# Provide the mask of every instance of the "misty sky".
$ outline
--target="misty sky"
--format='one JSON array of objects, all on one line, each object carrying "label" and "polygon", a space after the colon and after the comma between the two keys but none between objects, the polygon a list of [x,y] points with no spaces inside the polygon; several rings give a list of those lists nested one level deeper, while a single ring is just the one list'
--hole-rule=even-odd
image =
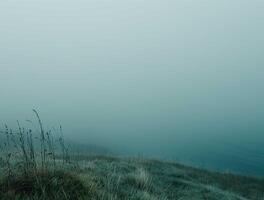
[{"label": "misty sky", "polygon": [[219,1],[205,0],[192,1],[188,0],[171,1],[167,0],[71,0],[1,0],[0,5],[0,122],[11,124],[18,120],[33,119],[32,107],[38,109],[47,127],[62,124],[68,136],[89,143],[95,143],[128,151],[168,157],[180,157],[184,154],[191,157],[203,155],[221,143],[231,146],[236,145],[241,149],[250,144],[257,144],[261,146],[264,142],[264,65],[264,0],[223,0]]}]

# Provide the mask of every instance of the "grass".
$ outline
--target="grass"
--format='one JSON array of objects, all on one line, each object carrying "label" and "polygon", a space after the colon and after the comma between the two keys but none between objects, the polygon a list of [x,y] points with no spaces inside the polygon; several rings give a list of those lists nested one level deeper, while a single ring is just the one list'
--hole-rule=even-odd
[{"label": "grass", "polygon": [[47,171],[45,172],[39,171],[34,174],[34,172],[30,175],[25,176],[24,174],[17,174],[9,180],[6,178],[2,180],[0,184],[1,188],[0,193],[2,199],[26,199],[30,198],[37,199],[61,199],[62,197],[65,199],[78,199],[86,194],[86,190],[83,184],[77,177],[77,176],[65,171],[55,171],[51,172]]},{"label": "grass", "polygon": [[34,110],[39,128],[34,131],[21,127],[19,121],[17,130],[12,130],[6,125],[3,131],[0,158],[0,200],[115,200],[197,200],[201,199],[212,200],[264,200],[264,179],[242,176],[226,173],[213,172],[182,165],[172,162],[166,162],[155,160],[140,158],[130,158],[101,155],[92,155],[84,153],[76,155],[71,154],[62,136],[62,127],[59,128],[59,136],[54,135],[50,130],[45,130],[41,120],[37,111]]},{"label": "grass", "polygon": [[17,173],[8,181],[7,176],[2,173],[0,184],[0,199],[17,199],[21,200],[32,199],[66,199],[120,200],[172,200],[176,199],[183,200],[195,199],[230,200],[263,200],[264,194],[264,180],[256,178],[239,176],[231,174],[219,173],[198,169],[177,164],[153,160],[132,158],[127,158],[90,155],[83,155],[80,159],[75,161],[79,163],[78,167],[71,166],[65,167],[66,166],[58,167],[57,171],[51,170],[44,173],[40,170],[36,173],[26,177],[23,172],[21,174]]},{"label": "grass", "polygon": [[100,156],[87,156],[87,159],[84,158],[87,162],[80,166],[84,171],[81,173],[94,177],[102,194],[109,197],[104,199],[148,199],[199,199],[242,199],[257,199],[262,200],[264,196],[264,180],[250,177],[238,176],[231,174],[211,172],[182,165],[154,160],[131,158],[119,158],[111,159]]}]

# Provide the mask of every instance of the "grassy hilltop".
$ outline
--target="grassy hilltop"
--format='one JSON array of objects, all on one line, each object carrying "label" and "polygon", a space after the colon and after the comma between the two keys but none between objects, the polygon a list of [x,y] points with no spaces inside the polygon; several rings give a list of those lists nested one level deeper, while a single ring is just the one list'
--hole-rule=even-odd
[{"label": "grassy hilltop", "polygon": [[52,172],[48,170],[44,172],[39,171],[25,176],[17,171],[17,175],[8,182],[4,175],[1,176],[0,199],[66,199],[123,200],[167,200],[171,199],[188,200],[210,199],[214,200],[263,200],[264,194],[264,180],[227,174],[206,171],[173,163],[163,162],[155,160],[150,160],[138,158],[124,158],[105,156],[79,155],[74,161],[77,165],[65,165]]}]

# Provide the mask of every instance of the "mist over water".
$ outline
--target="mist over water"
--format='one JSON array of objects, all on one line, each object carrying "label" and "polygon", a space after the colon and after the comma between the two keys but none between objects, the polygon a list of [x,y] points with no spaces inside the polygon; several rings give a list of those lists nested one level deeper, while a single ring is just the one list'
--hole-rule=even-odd
[{"label": "mist over water", "polygon": [[91,1],[34,0],[14,1],[0,1],[0,122],[2,128],[4,123],[15,126],[16,120],[24,121],[33,118],[32,107],[38,110],[45,125],[49,127],[62,125],[67,138],[82,144],[94,144],[108,149],[112,152],[124,155],[141,155],[174,160],[219,170],[231,170],[242,173],[264,174],[264,94],[263,90],[264,80],[264,38],[263,12],[264,1],[172,1],[107,0]]}]

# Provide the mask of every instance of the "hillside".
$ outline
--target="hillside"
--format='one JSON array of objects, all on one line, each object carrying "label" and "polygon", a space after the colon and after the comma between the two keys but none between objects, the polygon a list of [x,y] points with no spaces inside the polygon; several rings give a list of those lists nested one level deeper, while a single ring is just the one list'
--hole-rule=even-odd
[{"label": "hillside", "polygon": [[[123,158],[107,156],[84,155],[80,156],[74,158],[75,166],[64,167],[59,179],[51,176],[47,181],[45,187],[49,189],[51,183],[56,185],[55,192],[56,196],[45,197],[33,191],[23,191],[23,184],[26,189],[27,184],[20,180],[19,184],[14,185],[20,189],[15,188],[4,191],[4,185],[2,179],[1,188],[1,199],[67,199],[122,200],[167,200],[171,199],[188,200],[194,199],[195,200],[203,199],[210,200],[245,200],[249,199],[254,200],[263,200],[264,195],[264,179],[259,179],[207,171],[185,166],[179,164],[139,158]],[[62,189],[64,195],[59,194],[60,187],[66,187]],[[67,179],[67,177],[75,177],[72,179]],[[61,181],[61,185],[56,182]],[[71,194],[67,193],[71,190]],[[74,192],[75,196],[71,196]]]}]

